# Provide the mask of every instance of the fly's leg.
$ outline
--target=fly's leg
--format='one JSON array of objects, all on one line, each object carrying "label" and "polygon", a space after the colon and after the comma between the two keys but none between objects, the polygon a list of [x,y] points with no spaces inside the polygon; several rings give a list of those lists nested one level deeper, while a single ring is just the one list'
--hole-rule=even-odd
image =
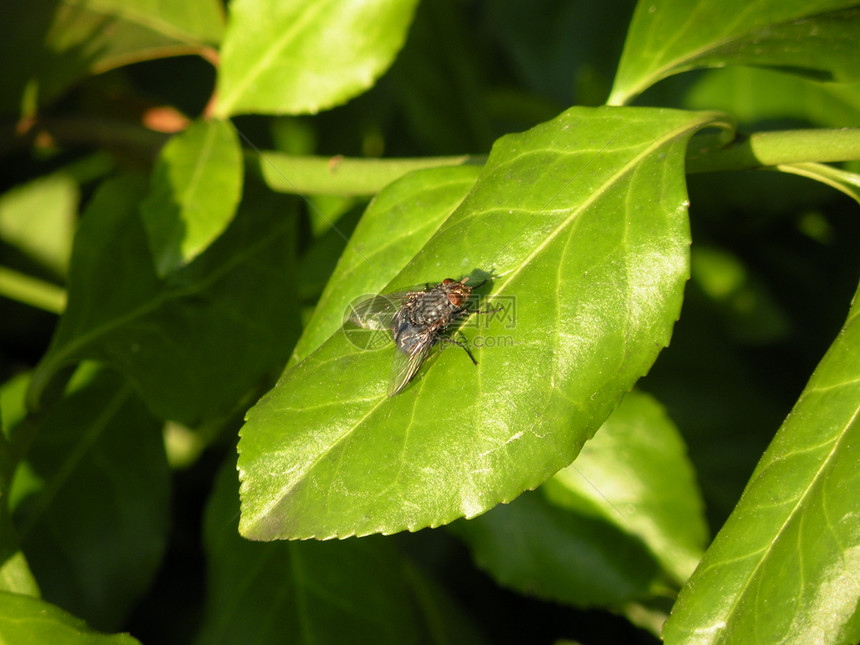
[{"label": "fly's leg", "polygon": [[474,314],[489,314],[504,311],[503,307],[496,309],[482,311],[480,310],[471,310],[464,307],[456,312],[452,317],[460,318],[468,316]]},{"label": "fly's leg", "polygon": [[441,337],[439,340],[442,342],[451,343],[457,345],[463,349],[467,354],[473,363],[473,364],[477,366],[477,362],[467,345],[457,340],[445,337]]}]

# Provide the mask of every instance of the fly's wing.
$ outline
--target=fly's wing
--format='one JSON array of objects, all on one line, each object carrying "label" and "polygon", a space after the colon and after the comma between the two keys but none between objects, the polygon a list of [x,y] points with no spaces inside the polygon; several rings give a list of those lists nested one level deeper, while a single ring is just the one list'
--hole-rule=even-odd
[{"label": "fly's wing", "polygon": [[412,292],[404,291],[395,293],[375,295],[350,306],[348,319],[355,324],[363,328],[376,331],[383,330],[391,331],[394,317]]},{"label": "fly's wing", "polygon": [[392,364],[389,385],[388,396],[392,397],[397,394],[410,382],[426,359],[434,342],[429,338],[415,344],[408,353],[398,349],[395,350],[395,357]]}]

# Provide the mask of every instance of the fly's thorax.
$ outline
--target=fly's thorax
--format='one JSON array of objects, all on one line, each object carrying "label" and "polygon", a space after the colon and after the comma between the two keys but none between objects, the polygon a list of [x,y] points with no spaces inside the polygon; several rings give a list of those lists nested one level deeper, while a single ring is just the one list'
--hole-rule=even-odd
[{"label": "fly's thorax", "polygon": [[446,326],[465,305],[472,289],[462,283],[450,279],[446,280],[427,291],[418,293],[410,302],[411,318],[414,323],[420,325]]}]

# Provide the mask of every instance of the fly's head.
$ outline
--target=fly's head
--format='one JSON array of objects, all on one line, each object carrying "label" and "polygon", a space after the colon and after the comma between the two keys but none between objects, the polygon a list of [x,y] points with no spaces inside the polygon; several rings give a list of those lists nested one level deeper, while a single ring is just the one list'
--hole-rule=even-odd
[{"label": "fly's head", "polygon": [[467,277],[459,281],[446,278],[441,284],[451,305],[458,309],[462,309],[465,305],[471,293],[472,287],[466,285]]}]

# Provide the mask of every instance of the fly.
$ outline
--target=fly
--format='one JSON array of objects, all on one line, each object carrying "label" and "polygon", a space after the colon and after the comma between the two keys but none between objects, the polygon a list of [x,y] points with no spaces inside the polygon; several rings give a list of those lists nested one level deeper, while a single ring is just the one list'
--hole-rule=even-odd
[{"label": "fly", "polygon": [[414,290],[375,296],[361,302],[352,308],[349,319],[357,325],[366,329],[390,331],[396,346],[395,357],[392,367],[388,393],[389,397],[396,395],[412,380],[428,356],[431,349],[439,342],[456,344],[465,350],[474,365],[478,364],[468,347],[460,341],[443,336],[451,322],[474,313],[479,314],[493,313],[501,310],[482,311],[468,310],[467,303],[473,287],[466,285],[468,277],[458,281],[447,279],[436,285],[422,290]]}]

